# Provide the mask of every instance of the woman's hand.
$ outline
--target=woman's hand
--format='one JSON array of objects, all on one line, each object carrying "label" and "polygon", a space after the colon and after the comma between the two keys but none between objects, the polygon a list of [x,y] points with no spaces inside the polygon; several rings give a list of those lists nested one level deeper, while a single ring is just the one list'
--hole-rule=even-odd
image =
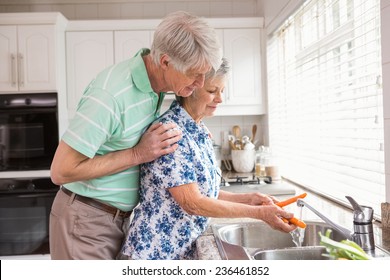
[{"label": "woman's hand", "polygon": [[247,196],[248,194],[249,205],[272,205],[280,201],[275,198],[275,197],[268,195],[267,195],[260,193],[248,193]]},{"label": "woman's hand", "polygon": [[288,212],[284,210],[278,206],[274,205],[263,205],[257,207],[258,209],[257,208],[258,219],[261,219],[274,229],[286,232],[289,232],[296,229],[297,227],[296,225],[290,224],[285,222],[281,219],[282,217],[287,219],[292,218],[294,217],[293,213]]}]

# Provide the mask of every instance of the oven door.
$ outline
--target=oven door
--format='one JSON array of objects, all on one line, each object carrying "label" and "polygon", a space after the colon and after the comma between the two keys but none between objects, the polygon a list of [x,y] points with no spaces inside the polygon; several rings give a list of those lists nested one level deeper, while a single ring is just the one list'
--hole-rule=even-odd
[{"label": "oven door", "polygon": [[56,192],[38,193],[30,192],[32,193],[4,194],[0,194],[0,256],[7,256],[26,255],[35,254],[49,254],[49,217],[51,208]]},{"label": "oven door", "polygon": [[41,170],[49,170],[51,162],[59,141],[58,134],[58,127],[56,93],[47,93],[45,94],[18,94],[0,95],[0,171],[18,171]]}]

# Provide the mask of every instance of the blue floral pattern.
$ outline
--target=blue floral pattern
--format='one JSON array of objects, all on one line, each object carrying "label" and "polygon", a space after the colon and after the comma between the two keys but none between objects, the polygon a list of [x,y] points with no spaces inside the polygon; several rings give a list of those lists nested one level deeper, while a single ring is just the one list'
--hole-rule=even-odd
[{"label": "blue floral pattern", "polygon": [[214,198],[218,198],[220,179],[220,171],[217,165],[209,133],[203,122],[197,124],[175,100],[168,111],[160,117],[159,121],[165,123],[175,122],[182,131],[183,137],[178,143],[179,147],[174,153],[163,156],[151,162],[141,165],[141,177],[140,200],[139,204],[134,210],[134,215],[122,249],[122,253],[129,256],[133,259],[193,259],[195,255],[195,240],[206,230],[209,218],[187,214],[169,193],[168,189],[174,187],[196,182],[202,195]]}]

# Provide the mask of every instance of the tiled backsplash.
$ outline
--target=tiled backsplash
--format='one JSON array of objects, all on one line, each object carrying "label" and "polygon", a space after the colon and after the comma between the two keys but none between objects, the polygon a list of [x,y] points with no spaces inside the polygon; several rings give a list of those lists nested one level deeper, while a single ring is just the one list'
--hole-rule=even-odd
[{"label": "tiled backsplash", "polygon": [[222,132],[227,132],[232,134],[232,126],[236,125],[240,126],[241,130],[241,136],[246,135],[251,136],[252,127],[255,123],[257,126],[257,130],[255,140],[257,140],[257,145],[267,143],[267,132],[268,130],[265,123],[263,121],[264,116],[215,116],[215,117],[204,119],[204,123],[205,122],[213,137],[215,144],[220,145],[222,144]]}]

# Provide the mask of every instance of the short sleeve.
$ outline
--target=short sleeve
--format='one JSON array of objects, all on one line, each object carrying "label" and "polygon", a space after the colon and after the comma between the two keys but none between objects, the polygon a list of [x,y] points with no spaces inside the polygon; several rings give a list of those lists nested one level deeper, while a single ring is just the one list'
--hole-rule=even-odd
[{"label": "short sleeve", "polygon": [[91,158],[97,153],[102,144],[109,140],[120,124],[120,111],[113,97],[101,89],[90,89],[91,93],[83,96],[80,102],[76,113],[74,117],[71,121],[67,130],[62,138],[66,143],[79,152]]}]

